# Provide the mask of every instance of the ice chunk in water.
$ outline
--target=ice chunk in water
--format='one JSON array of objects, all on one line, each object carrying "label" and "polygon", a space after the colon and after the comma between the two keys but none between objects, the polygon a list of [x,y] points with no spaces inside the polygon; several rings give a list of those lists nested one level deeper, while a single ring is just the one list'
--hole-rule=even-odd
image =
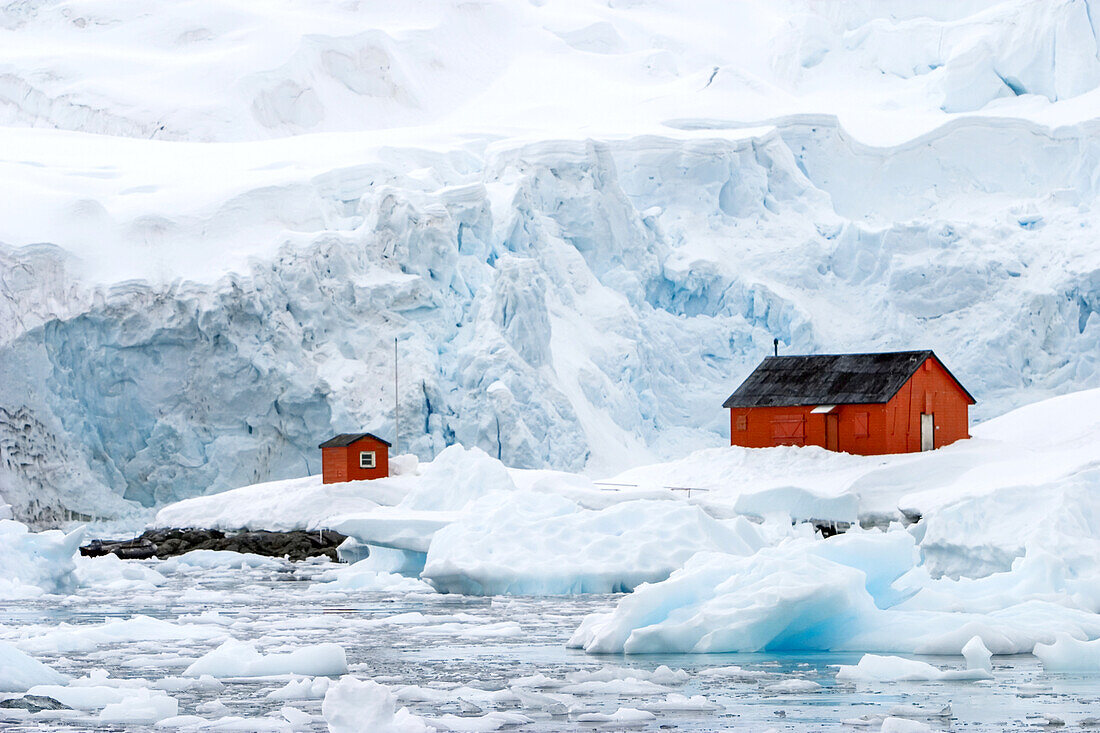
[{"label": "ice chunk in water", "polygon": [[934,729],[929,725],[920,721],[897,717],[889,717],[884,720],[880,729],[880,733],[930,733]]},{"label": "ice chunk in water", "polygon": [[1100,639],[1089,641],[1078,640],[1066,633],[1059,633],[1052,644],[1035,644],[1034,653],[1042,662],[1045,670],[1055,672],[1100,672]]},{"label": "ice chunk in water", "polygon": [[656,716],[650,712],[634,708],[622,707],[612,714],[598,713],[585,713],[577,716],[577,722],[628,724],[642,723],[655,719]]},{"label": "ice chunk in water", "polygon": [[326,643],[305,647],[286,653],[260,654],[253,644],[230,639],[190,665],[184,672],[184,676],[196,677],[207,674],[216,678],[235,677],[253,677],[284,674],[323,675],[339,675],[347,672],[347,662],[344,648],[334,643]]},{"label": "ice chunk in water", "polygon": [[369,680],[360,680],[353,677],[344,677],[327,690],[322,705],[322,712],[331,733],[428,733],[432,730],[419,718],[404,708],[397,709],[397,702],[392,693],[384,686]]},{"label": "ice chunk in water", "polygon": [[74,568],[74,556],[83,537],[83,528],[67,534],[54,530],[32,534],[24,524],[8,519],[0,519],[0,598],[25,598],[48,593],[64,593],[75,587]]},{"label": "ice chunk in water", "polygon": [[54,670],[50,667],[34,659],[7,643],[0,641],[0,692],[24,692],[33,686],[46,684],[57,685],[65,684],[68,678]]}]

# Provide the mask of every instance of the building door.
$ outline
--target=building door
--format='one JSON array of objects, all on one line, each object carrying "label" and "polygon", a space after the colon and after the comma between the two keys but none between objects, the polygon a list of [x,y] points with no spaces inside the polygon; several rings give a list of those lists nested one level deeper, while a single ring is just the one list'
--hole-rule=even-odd
[{"label": "building door", "polygon": [[826,441],[825,446],[827,450],[835,451],[839,451],[839,422],[838,415],[831,413],[825,415]]},{"label": "building door", "polygon": [[934,415],[930,413],[923,413],[920,415],[921,423],[921,451],[927,451],[934,449]]}]

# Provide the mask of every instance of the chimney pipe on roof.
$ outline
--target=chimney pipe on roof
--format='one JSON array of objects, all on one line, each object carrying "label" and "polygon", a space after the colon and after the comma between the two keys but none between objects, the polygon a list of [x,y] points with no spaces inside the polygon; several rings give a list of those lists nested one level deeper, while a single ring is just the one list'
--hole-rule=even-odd
[{"label": "chimney pipe on roof", "polygon": [[778,338],[773,338],[774,356],[778,356],[778,345],[779,341]]}]

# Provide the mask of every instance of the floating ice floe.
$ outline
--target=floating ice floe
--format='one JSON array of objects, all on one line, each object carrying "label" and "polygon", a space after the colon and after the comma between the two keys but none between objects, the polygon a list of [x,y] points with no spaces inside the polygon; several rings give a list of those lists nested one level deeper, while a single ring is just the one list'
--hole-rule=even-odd
[{"label": "floating ice floe", "polygon": [[283,687],[267,693],[266,698],[277,700],[303,700],[322,699],[333,681],[329,678],[324,676],[297,680],[291,680]]},{"label": "floating ice floe", "polygon": [[279,710],[279,714],[296,730],[308,729],[314,720],[314,716],[308,713],[293,707],[285,706]]},{"label": "floating ice floe", "polygon": [[687,696],[679,693],[671,692],[664,699],[648,702],[643,706],[646,710],[656,713],[699,711],[700,712],[718,710],[721,706],[709,701],[702,695]]},{"label": "floating ice floe", "polygon": [[93,558],[78,556],[74,558],[76,567],[74,577],[79,586],[110,590],[121,593],[130,593],[140,591],[152,591],[165,584],[167,578],[156,570],[140,563],[123,560],[112,554]]},{"label": "floating ice floe", "polygon": [[343,647],[334,643],[324,643],[306,647],[283,653],[260,654],[253,644],[230,639],[186,668],[183,675],[196,677],[207,674],[215,678],[254,677],[289,674],[310,675],[339,675],[347,672],[347,660]]},{"label": "floating ice floe", "polygon": [[[178,730],[182,733],[217,731],[248,733],[293,733],[304,728],[287,721],[285,712],[281,711],[282,719],[268,716],[262,717],[248,717],[229,715],[213,719],[209,719],[195,715],[184,715],[163,719],[154,725],[158,729]],[[307,716],[306,727],[312,720],[312,716]]]},{"label": "floating ice floe", "polygon": [[1052,644],[1037,644],[1034,649],[1034,653],[1042,662],[1044,669],[1051,672],[1100,672],[1100,638],[1085,642],[1066,633],[1059,633]]},{"label": "floating ice floe", "polygon": [[[39,685],[28,690],[28,694],[50,697],[72,708],[82,710],[103,710],[112,705],[124,706],[132,704],[136,708],[154,708],[160,716],[149,722],[176,715],[173,698],[163,691],[141,686],[111,685]],[[126,721],[120,720],[117,722],[142,722],[148,715],[143,711],[137,718]]]},{"label": "floating ice floe", "polygon": [[225,684],[210,675],[202,675],[198,678],[176,677],[165,677],[151,682],[151,687],[169,692],[206,691],[219,691],[225,688]]},{"label": "floating ice floe", "polygon": [[621,707],[613,713],[584,713],[576,716],[576,721],[582,723],[619,724],[637,724],[653,720],[657,717],[651,712],[629,707]]},{"label": "floating ice floe", "polygon": [[565,678],[572,684],[587,682],[607,682],[621,680],[641,680],[663,686],[672,685],[680,685],[689,681],[690,675],[683,669],[672,669],[664,664],[651,671],[637,668],[605,667],[595,670],[580,670],[568,673]]},{"label": "floating ice floe", "polygon": [[241,569],[259,568],[270,569],[282,569],[287,567],[286,560],[249,553],[242,553],[225,550],[199,550],[191,551],[184,554],[166,559],[159,566],[160,570],[166,573],[187,572],[191,569],[208,569],[212,568]]},{"label": "floating ice floe", "polygon": [[509,689],[490,691],[464,685],[446,689],[441,689],[434,687],[423,687],[415,685],[404,685],[391,690],[399,702],[419,702],[442,703],[447,702],[472,703],[478,706],[485,706],[508,705],[519,701],[517,694]]},{"label": "floating ice floe", "polygon": [[780,694],[798,694],[815,693],[822,690],[822,685],[811,680],[801,679],[790,679],[765,685],[762,689],[763,693]]},{"label": "floating ice floe", "polygon": [[34,659],[8,643],[0,642],[0,692],[23,692],[36,685],[49,684],[58,685],[65,684],[68,678],[50,667]]},{"label": "floating ice floe", "polygon": [[618,679],[579,681],[568,684],[560,688],[560,692],[565,694],[582,695],[611,695],[634,696],[666,693],[669,687],[633,677],[627,677]]},{"label": "floating ice floe", "polygon": [[534,722],[532,718],[516,712],[493,711],[482,715],[460,716],[448,714],[438,717],[427,717],[423,719],[425,723],[441,731],[452,731],[456,733],[489,733],[506,727],[519,726]]},{"label": "floating ice floe", "polygon": [[205,641],[223,639],[228,634],[217,626],[175,623],[138,614],[128,619],[108,621],[101,624],[73,625],[64,623],[38,634],[21,639],[16,644],[22,649],[34,652],[61,653],[88,652],[102,646],[128,642],[151,641]]},{"label": "floating ice floe", "polygon": [[735,681],[754,681],[773,676],[773,674],[762,670],[748,670],[736,665],[713,667],[700,670],[696,673],[699,677],[723,678]]},{"label": "floating ice floe", "polygon": [[898,717],[887,717],[882,722],[880,729],[880,733],[931,733],[934,729],[928,724],[921,721]]},{"label": "floating ice floe", "polygon": [[83,529],[78,529],[66,534],[57,530],[33,533],[23,524],[10,519],[0,519],[0,597],[13,599],[34,597],[46,593],[66,593],[76,586],[74,556],[83,538]]},{"label": "floating ice floe", "polygon": [[142,690],[137,694],[105,705],[100,711],[98,717],[101,723],[116,724],[149,725],[178,714],[178,700],[159,691]]},{"label": "floating ice floe", "polygon": [[322,712],[331,733],[428,733],[432,730],[422,719],[403,708],[398,708],[396,699],[387,687],[369,680],[360,680],[353,677],[343,677],[329,688],[322,703]]},{"label": "floating ice floe", "polygon": [[[858,533],[821,540],[791,540],[748,556],[700,552],[663,582],[640,586],[610,613],[587,616],[568,643],[594,653],[715,652],[745,652],[765,650],[847,650],[958,654],[966,642],[976,635],[995,653],[1031,652],[1037,642],[1050,641],[1059,630],[1090,638],[1100,635],[1100,615],[1079,607],[1066,593],[1049,598],[1015,597],[994,610],[982,606],[982,593],[976,593],[978,611],[968,610],[964,593],[961,606],[921,608],[921,590],[900,603],[891,581],[907,572],[916,561],[908,533],[896,530],[888,533]],[[981,579],[995,586],[999,578]]]},{"label": "floating ice floe", "polygon": [[880,656],[866,653],[856,665],[840,665],[836,677],[837,681],[866,682],[934,681],[988,680],[993,679],[990,653],[985,647],[980,638],[976,636],[963,647],[961,652],[967,662],[967,668],[960,670],[942,670],[925,662],[893,656]]},{"label": "floating ice floe", "polygon": [[403,593],[408,592],[435,592],[432,587],[422,581],[401,574],[376,570],[378,564],[373,556],[352,565],[337,567],[324,571],[317,578],[320,582],[311,585],[308,590],[312,593],[345,593],[351,591],[378,591]]}]

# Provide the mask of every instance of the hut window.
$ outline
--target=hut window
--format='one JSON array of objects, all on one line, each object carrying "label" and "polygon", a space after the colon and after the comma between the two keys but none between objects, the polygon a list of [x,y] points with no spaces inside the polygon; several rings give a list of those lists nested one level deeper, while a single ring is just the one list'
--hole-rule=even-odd
[{"label": "hut window", "polygon": [[359,464],[360,468],[367,469],[375,468],[376,465],[375,460],[375,451],[362,451],[359,455]]},{"label": "hut window", "polygon": [[869,412],[857,412],[854,416],[854,433],[856,438],[864,438],[869,436]]},{"label": "hut window", "polygon": [[772,437],[774,442],[783,445],[800,445],[805,443],[805,424],[802,415],[779,416],[772,420]]},{"label": "hut window", "polygon": [[741,431],[747,431],[747,415],[739,415],[736,419],[736,430]]}]

